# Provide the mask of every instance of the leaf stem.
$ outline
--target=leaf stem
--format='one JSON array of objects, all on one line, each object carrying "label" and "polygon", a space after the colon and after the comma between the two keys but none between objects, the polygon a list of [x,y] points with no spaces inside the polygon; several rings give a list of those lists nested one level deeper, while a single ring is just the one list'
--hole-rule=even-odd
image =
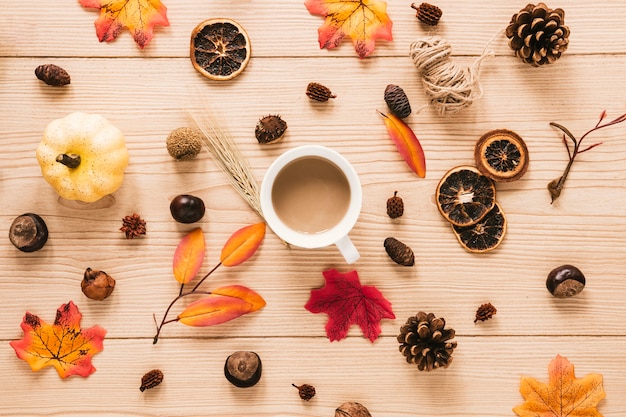
[{"label": "leaf stem", "polygon": [[193,292],[197,291],[198,287],[219,267],[223,264],[220,262],[212,269],[202,278],[199,281],[194,287],[191,292]]},{"label": "leaf stem", "polygon": [[197,294],[211,295],[213,292],[202,291],[198,291],[194,289],[194,290],[179,294],[178,296],[173,299],[167,308],[163,316],[162,320],[160,324],[156,324],[156,317],[154,314],[153,316],[156,326],[156,333],[153,339],[153,344],[156,344],[158,341],[162,327],[166,324],[178,321],[178,318],[167,320],[167,317],[170,311],[173,307],[176,302],[185,297],[190,295]]}]

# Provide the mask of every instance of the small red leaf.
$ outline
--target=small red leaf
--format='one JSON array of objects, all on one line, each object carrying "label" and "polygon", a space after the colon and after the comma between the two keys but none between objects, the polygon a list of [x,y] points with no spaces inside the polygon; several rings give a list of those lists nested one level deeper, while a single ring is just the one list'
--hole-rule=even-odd
[{"label": "small red leaf", "polygon": [[205,242],[203,233],[201,228],[196,228],[187,234],[179,243],[176,249],[173,260],[173,271],[175,279],[182,284],[186,284],[190,282],[198,272],[202,265],[205,255]]},{"label": "small red leaf", "polygon": [[340,340],[346,337],[350,327],[354,324],[358,324],[366,337],[373,343],[381,332],[380,322],[383,318],[396,319],[390,304],[375,286],[361,286],[357,271],[351,271],[345,274],[340,273],[333,269],[322,272],[327,283],[323,288],[311,291],[311,295],[304,308],[313,313],[327,313],[329,318],[325,327],[327,335],[330,341]]},{"label": "small red leaf", "polygon": [[186,325],[198,327],[205,327],[220,324],[238,317],[242,315],[256,311],[264,307],[265,303],[262,297],[252,290],[247,287],[236,285],[217,288],[212,294],[193,303],[187,306],[184,311],[179,314],[178,318],[180,322]]},{"label": "small red leaf", "polygon": [[239,265],[251,257],[256,251],[260,245],[265,235],[266,229],[266,224],[262,222],[256,224],[244,227],[232,234],[225,244],[220,255],[220,260],[223,265],[229,267]]},{"label": "small red leaf", "polygon": [[409,166],[419,177],[424,178],[426,174],[426,164],[424,152],[418,139],[411,128],[399,118],[392,114],[387,115],[379,112],[382,115],[389,134],[403,158]]}]

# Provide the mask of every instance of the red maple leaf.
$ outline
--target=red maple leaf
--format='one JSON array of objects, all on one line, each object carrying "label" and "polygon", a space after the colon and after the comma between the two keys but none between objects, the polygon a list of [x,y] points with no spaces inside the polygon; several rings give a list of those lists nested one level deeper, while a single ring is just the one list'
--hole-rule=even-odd
[{"label": "red maple leaf", "polygon": [[375,286],[361,286],[357,271],[351,271],[344,274],[332,269],[322,272],[327,283],[324,287],[311,291],[311,295],[304,308],[313,313],[327,313],[329,318],[325,327],[327,335],[330,341],[340,340],[346,337],[350,327],[357,323],[362,330],[365,337],[373,343],[381,332],[380,320],[384,318],[395,319],[390,303]]}]

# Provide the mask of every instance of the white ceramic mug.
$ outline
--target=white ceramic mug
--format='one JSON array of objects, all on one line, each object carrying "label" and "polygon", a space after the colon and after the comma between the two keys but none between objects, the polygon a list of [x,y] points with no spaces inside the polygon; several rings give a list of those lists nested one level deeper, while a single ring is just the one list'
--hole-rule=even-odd
[{"label": "white ceramic mug", "polygon": [[[358,251],[348,236],[349,231],[353,228],[360,214],[362,203],[362,189],[357,173],[351,164],[339,153],[327,147],[316,145],[304,145],[287,151],[278,157],[269,167],[262,182],[260,194],[262,212],[269,227],[285,242],[301,248],[320,248],[335,244],[347,262],[352,263],[359,259]],[[318,212],[331,219],[332,223],[320,230],[302,230],[307,227],[296,222],[307,223],[309,219],[313,219]],[[307,214],[296,220],[289,218],[289,210],[297,210],[298,204],[287,205],[283,203],[290,197],[303,208],[312,211],[313,216]],[[324,187],[310,188],[314,181],[333,183],[328,187],[340,197],[332,199]],[[295,181],[288,187],[282,186],[289,178]],[[333,169],[325,169],[331,166],[340,173],[336,175]],[[327,215],[323,210],[329,210]],[[324,177],[323,172],[329,174]]]}]

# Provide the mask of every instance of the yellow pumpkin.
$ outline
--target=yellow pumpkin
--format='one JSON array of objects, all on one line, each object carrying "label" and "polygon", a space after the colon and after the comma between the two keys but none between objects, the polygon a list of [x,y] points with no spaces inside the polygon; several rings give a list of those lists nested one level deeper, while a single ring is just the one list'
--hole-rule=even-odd
[{"label": "yellow pumpkin", "polygon": [[129,156],[122,132],[100,115],[76,112],[50,122],[43,133],[43,137],[36,151],[36,155],[43,177],[57,192],[63,198],[88,202],[93,202],[116,191],[121,186]]}]

